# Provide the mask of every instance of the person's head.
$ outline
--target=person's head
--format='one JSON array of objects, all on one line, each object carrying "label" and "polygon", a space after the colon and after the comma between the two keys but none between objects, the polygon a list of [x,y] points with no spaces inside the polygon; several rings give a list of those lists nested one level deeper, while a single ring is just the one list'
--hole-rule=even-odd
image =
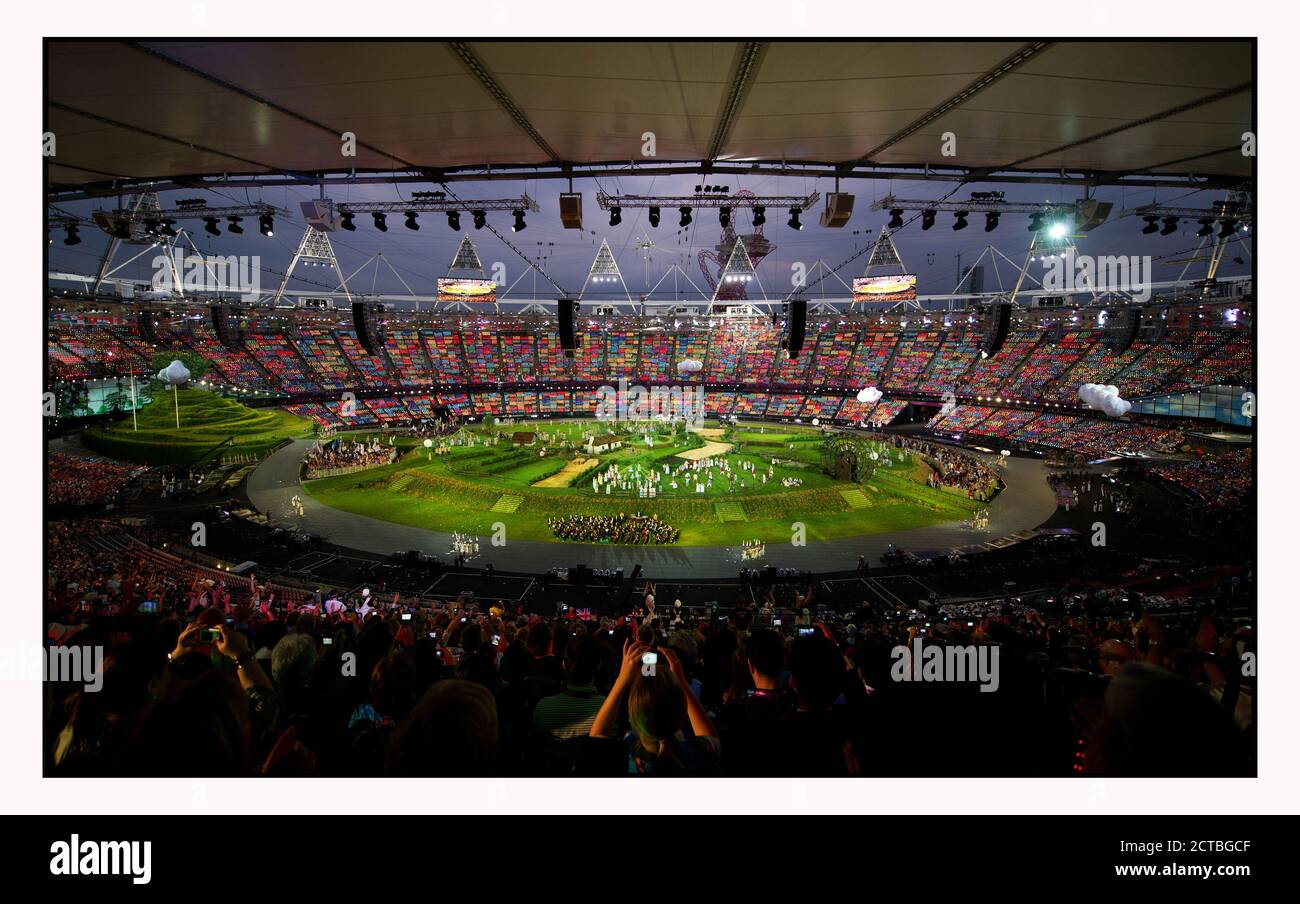
[{"label": "person's head", "polygon": [[745,642],[744,649],[750,673],[757,687],[774,687],[779,679],[784,665],[784,643],[777,633],[769,629],[759,628],[752,632]]},{"label": "person's head", "polygon": [[639,671],[635,672],[628,693],[628,716],[631,727],[645,750],[655,754],[663,744],[670,743],[687,725],[687,709],[682,687],[671,670],[667,668],[657,668],[654,675],[646,675]]},{"label": "person's head", "polygon": [[1103,696],[1102,714],[1087,747],[1086,771],[1097,775],[1190,777],[1195,776],[1241,776],[1249,773],[1248,745],[1229,712],[1201,688],[1171,671],[1146,663],[1134,662],[1123,666],[1110,681]]},{"label": "person's head", "polygon": [[833,704],[842,690],[845,668],[843,659],[834,644],[823,633],[815,632],[809,635],[801,635],[791,644],[789,665],[791,676],[791,685],[797,696],[800,708],[815,711],[826,710]]},{"label": "person's head", "polygon": [[552,638],[552,633],[549,627],[544,623],[540,622],[529,627],[527,638],[527,646],[530,654],[537,659],[551,654]]},{"label": "person's head", "polygon": [[599,660],[597,646],[594,639],[584,633],[573,636],[565,647],[563,666],[566,684],[574,685],[589,685],[593,683]]},{"label": "person's head", "polygon": [[409,716],[396,727],[390,740],[387,761],[390,773],[401,776],[475,775],[488,774],[495,770],[498,739],[498,714],[493,696],[484,686],[475,682],[451,679],[436,682],[414,707]]},{"label": "person's head", "polygon": [[316,662],[316,644],[314,639],[307,634],[295,633],[287,635],[277,644],[272,652],[272,677],[275,684],[281,691],[306,685],[310,678]]},{"label": "person's head", "polygon": [[1135,659],[1136,652],[1131,644],[1125,641],[1117,639],[1108,639],[1101,644],[1098,650],[1098,661],[1101,673],[1105,675],[1114,675],[1125,665]]},{"label": "person's head", "polygon": [[371,672],[370,689],[372,703],[382,715],[399,720],[409,713],[415,701],[416,687],[416,670],[414,660],[405,651],[392,653],[379,661]]},{"label": "person's head", "polygon": [[232,675],[217,669],[208,669],[192,680],[177,682],[147,716],[133,742],[129,761],[143,776],[196,775],[218,777],[249,775],[252,770],[251,759],[252,733],[248,697]]}]

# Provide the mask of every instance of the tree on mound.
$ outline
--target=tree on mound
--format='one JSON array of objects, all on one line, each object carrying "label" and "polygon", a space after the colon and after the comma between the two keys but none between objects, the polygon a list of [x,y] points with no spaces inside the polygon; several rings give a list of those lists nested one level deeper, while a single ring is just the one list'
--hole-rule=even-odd
[{"label": "tree on mound", "polygon": [[878,455],[866,440],[850,434],[835,434],[828,438],[823,445],[823,465],[826,473],[838,480],[863,484],[869,481],[874,474],[878,460]]}]

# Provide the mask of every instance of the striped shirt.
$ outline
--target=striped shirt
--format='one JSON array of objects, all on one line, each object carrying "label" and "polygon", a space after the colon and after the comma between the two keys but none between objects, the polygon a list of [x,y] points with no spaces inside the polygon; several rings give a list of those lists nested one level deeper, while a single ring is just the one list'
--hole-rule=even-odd
[{"label": "striped shirt", "polygon": [[587,736],[604,700],[593,685],[567,685],[560,693],[542,698],[534,710],[532,726],[535,730],[549,733],[558,740]]}]

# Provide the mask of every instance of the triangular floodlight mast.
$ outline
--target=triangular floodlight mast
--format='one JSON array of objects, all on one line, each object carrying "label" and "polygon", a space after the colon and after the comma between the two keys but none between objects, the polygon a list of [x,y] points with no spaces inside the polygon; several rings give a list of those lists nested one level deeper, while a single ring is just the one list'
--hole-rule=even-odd
[{"label": "triangular floodlight mast", "polygon": [[602,238],[601,244],[581,289],[578,295],[579,299],[585,297],[588,287],[593,281],[600,285],[618,283],[622,288],[628,303],[632,303],[632,298],[613,254],[606,239]]},{"label": "triangular floodlight mast", "polygon": [[299,263],[310,265],[321,265],[330,267],[339,276],[339,286],[342,290],[349,306],[353,301],[344,276],[339,266],[327,232],[310,225],[305,230],[289,266],[284,273],[272,301],[273,305],[278,304],[290,279]]},{"label": "triangular floodlight mast", "polygon": [[464,234],[447,272],[447,276],[477,274],[478,278],[487,278],[479,256],[468,234]]},{"label": "triangular floodlight mast", "polygon": [[739,281],[756,284],[765,302],[768,300],[765,292],[758,278],[756,270],[741,238],[737,237],[735,244],[717,280],[711,302],[716,302],[720,291],[725,283]]},{"label": "triangular floodlight mast", "polygon": [[871,251],[863,273],[863,277],[871,276],[876,268],[898,267],[903,270],[903,264],[897,248],[893,242],[889,229],[885,227],[881,231]]}]

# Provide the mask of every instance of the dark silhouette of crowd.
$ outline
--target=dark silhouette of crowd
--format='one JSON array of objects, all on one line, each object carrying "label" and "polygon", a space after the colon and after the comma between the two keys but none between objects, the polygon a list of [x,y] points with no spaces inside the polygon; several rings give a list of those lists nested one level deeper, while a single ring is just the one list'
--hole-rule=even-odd
[{"label": "dark silhouette of crowd", "polygon": [[[104,647],[105,674],[98,693],[74,683],[52,682],[46,696],[46,767],[52,775],[843,775],[1244,775],[1253,773],[1253,678],[1246,677],[1254,648],[1249,571],[1200,575],[1186,587],[1163,586],[1159,598],[1109,586],[1028,601],[1011,598],[908,608],[834,596],[814,582],[769,591],[757,606],[745,591],[719,605],[688,608],[660,599],[654,613],[541,615],[503,604],[472,606],[357,594],[329,600],[273,593],[249,580],[196,598],[194,582],[147,555],[107,553],[89,531],[55,523],[45,605],[48,645]],[[998,648],[1001,674],[996,694],[961,683],[901,683],[891,675],[893,649],[917,643]]]}]

